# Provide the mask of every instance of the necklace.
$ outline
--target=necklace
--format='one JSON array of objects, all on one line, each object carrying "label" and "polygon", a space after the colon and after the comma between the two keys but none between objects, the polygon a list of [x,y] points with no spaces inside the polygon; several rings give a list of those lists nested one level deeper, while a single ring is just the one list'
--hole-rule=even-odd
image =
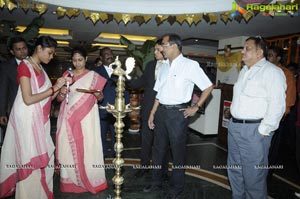
[{"label": "necklace", "polygon": [[30,57],[30,59],[34,64],[37,68],[37,69],[42,70],[42,68],[39,64],[38,65],[32,57]]}]

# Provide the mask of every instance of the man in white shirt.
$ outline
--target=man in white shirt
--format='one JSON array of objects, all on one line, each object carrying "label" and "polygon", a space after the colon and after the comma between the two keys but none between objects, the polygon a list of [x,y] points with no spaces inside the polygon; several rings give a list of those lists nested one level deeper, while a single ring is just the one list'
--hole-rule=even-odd
[{"label": "man in white shirt", "polygon": [[267,199],[267,186],[266,179],[268,171],[268,155],[270,144],[274,132],[278,127],[281,119],[285,111],[285,100],[286,82],[284,74],[281,69],[266,60],[265,58],[267,51],[266,43],[264,39],[260,37],[249,37],[246,41],[242,53],[242,59],[245,64],[239,75],[238,79],[234,86],[233,94],[233,98],[231,106],[231,112],[232,118],[228,125],[228,175],[232,191],[232,198],[237,199],[248,198]]},{"label": "man in white shirt", "polygon": [[[188,117],[195,114],[205,101],[214,87],[209,79],[196,61],[183,57],[182,52],[182,42],[180,37],[175,34],[167,34],[162,37],[163,54],[167,60],[167,64],[163,65],[160,71],[154,87],[154,89],[157,93],[155,101],[149,117],[148,124],[150,129],[154,129],[153,161],[154,167],[159,167],[163,164],[170,142],[170,146],[173,162],[173,168],[169,184],[170,184],[169,192],[167,198],[178,198],[181,196],[184,189],[184,179],[186,152],[186,148],[188,121]],[[153,169],[152,181],[151,185],[146,186],[143,191],[148,192],[154,191],[161,188],[162,180],[162,169]],[[188,102],[190,102],[195,84],[203,91],[198,102],[193,106],[188,106]]]}]

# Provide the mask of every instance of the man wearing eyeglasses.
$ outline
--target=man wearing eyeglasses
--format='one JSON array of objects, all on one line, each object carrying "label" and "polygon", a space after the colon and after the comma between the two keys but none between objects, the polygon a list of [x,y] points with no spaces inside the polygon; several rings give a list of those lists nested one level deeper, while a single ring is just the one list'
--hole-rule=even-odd
[{"label": "man wearing eyeglasses", "polygon": [[[182,55],[182,42],[179,36],[173,33],[162,36],[163,55],[167,60],[167,64],[163,65],[161,69],[155,84],[154,89],[157,93],[155,101],[149,117],[148,124],[150,129],[154,129],[153,162],[154,167],[152,175],[152,183],[144,188],[143,192],[151,192],[160,189],[162,184],[162,170],[156,168],[161,168],[163,163],[170,143],[170,147],[173,160],[173,166],[170,181],[170,185],[167,198],[180,198],[184,189],[184,179],[186,152],[186,148],[188,121],[188,117],[194,115],[203,104],[212,91],[213,87],[211,82],[197,62],[187,58]],[[190,101],[195,84],[203,91],[197,103],[193,106],[188,106],[188,102]]]},{"label": "man wearing eyeglasses", "polygon": [[232,104],[230,109],[232,117],[228,125],[228,176],[231,187],[233,199],[251,198],[262,199],[267,199],[267,185],[266,180],[269,168],[268,161],[268,155],[270,144],[274,131],[278,128],[281,119],[285,111],[285,99],[286,83],[284,74],[281,69],[269,62],[265,58],[267,52],[265,39],[259,37],[249,37],[246,41],[242,53],[242,59],[245,64],[239,75],[237,82],[234,84]]}]

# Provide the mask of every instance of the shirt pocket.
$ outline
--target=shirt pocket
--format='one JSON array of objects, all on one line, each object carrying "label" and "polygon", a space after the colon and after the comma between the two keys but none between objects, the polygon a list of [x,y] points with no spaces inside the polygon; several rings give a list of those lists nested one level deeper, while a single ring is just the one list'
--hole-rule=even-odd
[{"label": "shirt pocket", "polygon": [[265,98],[266,96],[266,91],[259,82],[255,81],[248,80],[247,84],[246,84],[244,89],[243,90],[244,95],[245,95],[249,97],[258,98]]}]

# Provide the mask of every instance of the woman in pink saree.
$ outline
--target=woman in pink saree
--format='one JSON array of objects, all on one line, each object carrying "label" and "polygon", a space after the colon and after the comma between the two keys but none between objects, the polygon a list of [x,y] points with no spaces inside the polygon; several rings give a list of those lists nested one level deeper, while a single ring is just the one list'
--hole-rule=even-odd
[{"label": "woman in pink saree", "polygon": [[[107,188],[107,182],[105,177],[104,162],[103,156],[99,117],[97,101],[103,99],[101,91],[106,83],[105,79],[93,71],[88,70],[85,66],[87,59],[87,53],[81,48],[74,48],[72,52],[72,62],[75,68],[72,72],[66,71],[63,76],[73,75],[73,84],[67,89],[62,89],[57,100],[63,100],[60,109],[57,126],[56,143],[57,148],[56,153],[57,162],[60,169],[60,188],[62,192],[71,192],[76,193],[87,192],[96,193]],[[82,91],[77,89],[88,89]]]},{"label": "woman in pink saree", "polygon": [[40,198],[38,199],[53,198],[53,191],[54,151],[55,147],[50,136],[50,125],[49,116],[52,99],[57,95],[59,90],[66,82],[66,78],[59,78],[53,87],[46,73],[40,64],[43,63],[48,64],[53,57],[57,43],[53,38],[46,36],[37,38],[35,50],[32,56],[20,63],[17,70],[19,86],[18,92],[11,112],[1,153],[0,170],[0,198],[6,197],[15,194],[15,198],[25,199]]}]

